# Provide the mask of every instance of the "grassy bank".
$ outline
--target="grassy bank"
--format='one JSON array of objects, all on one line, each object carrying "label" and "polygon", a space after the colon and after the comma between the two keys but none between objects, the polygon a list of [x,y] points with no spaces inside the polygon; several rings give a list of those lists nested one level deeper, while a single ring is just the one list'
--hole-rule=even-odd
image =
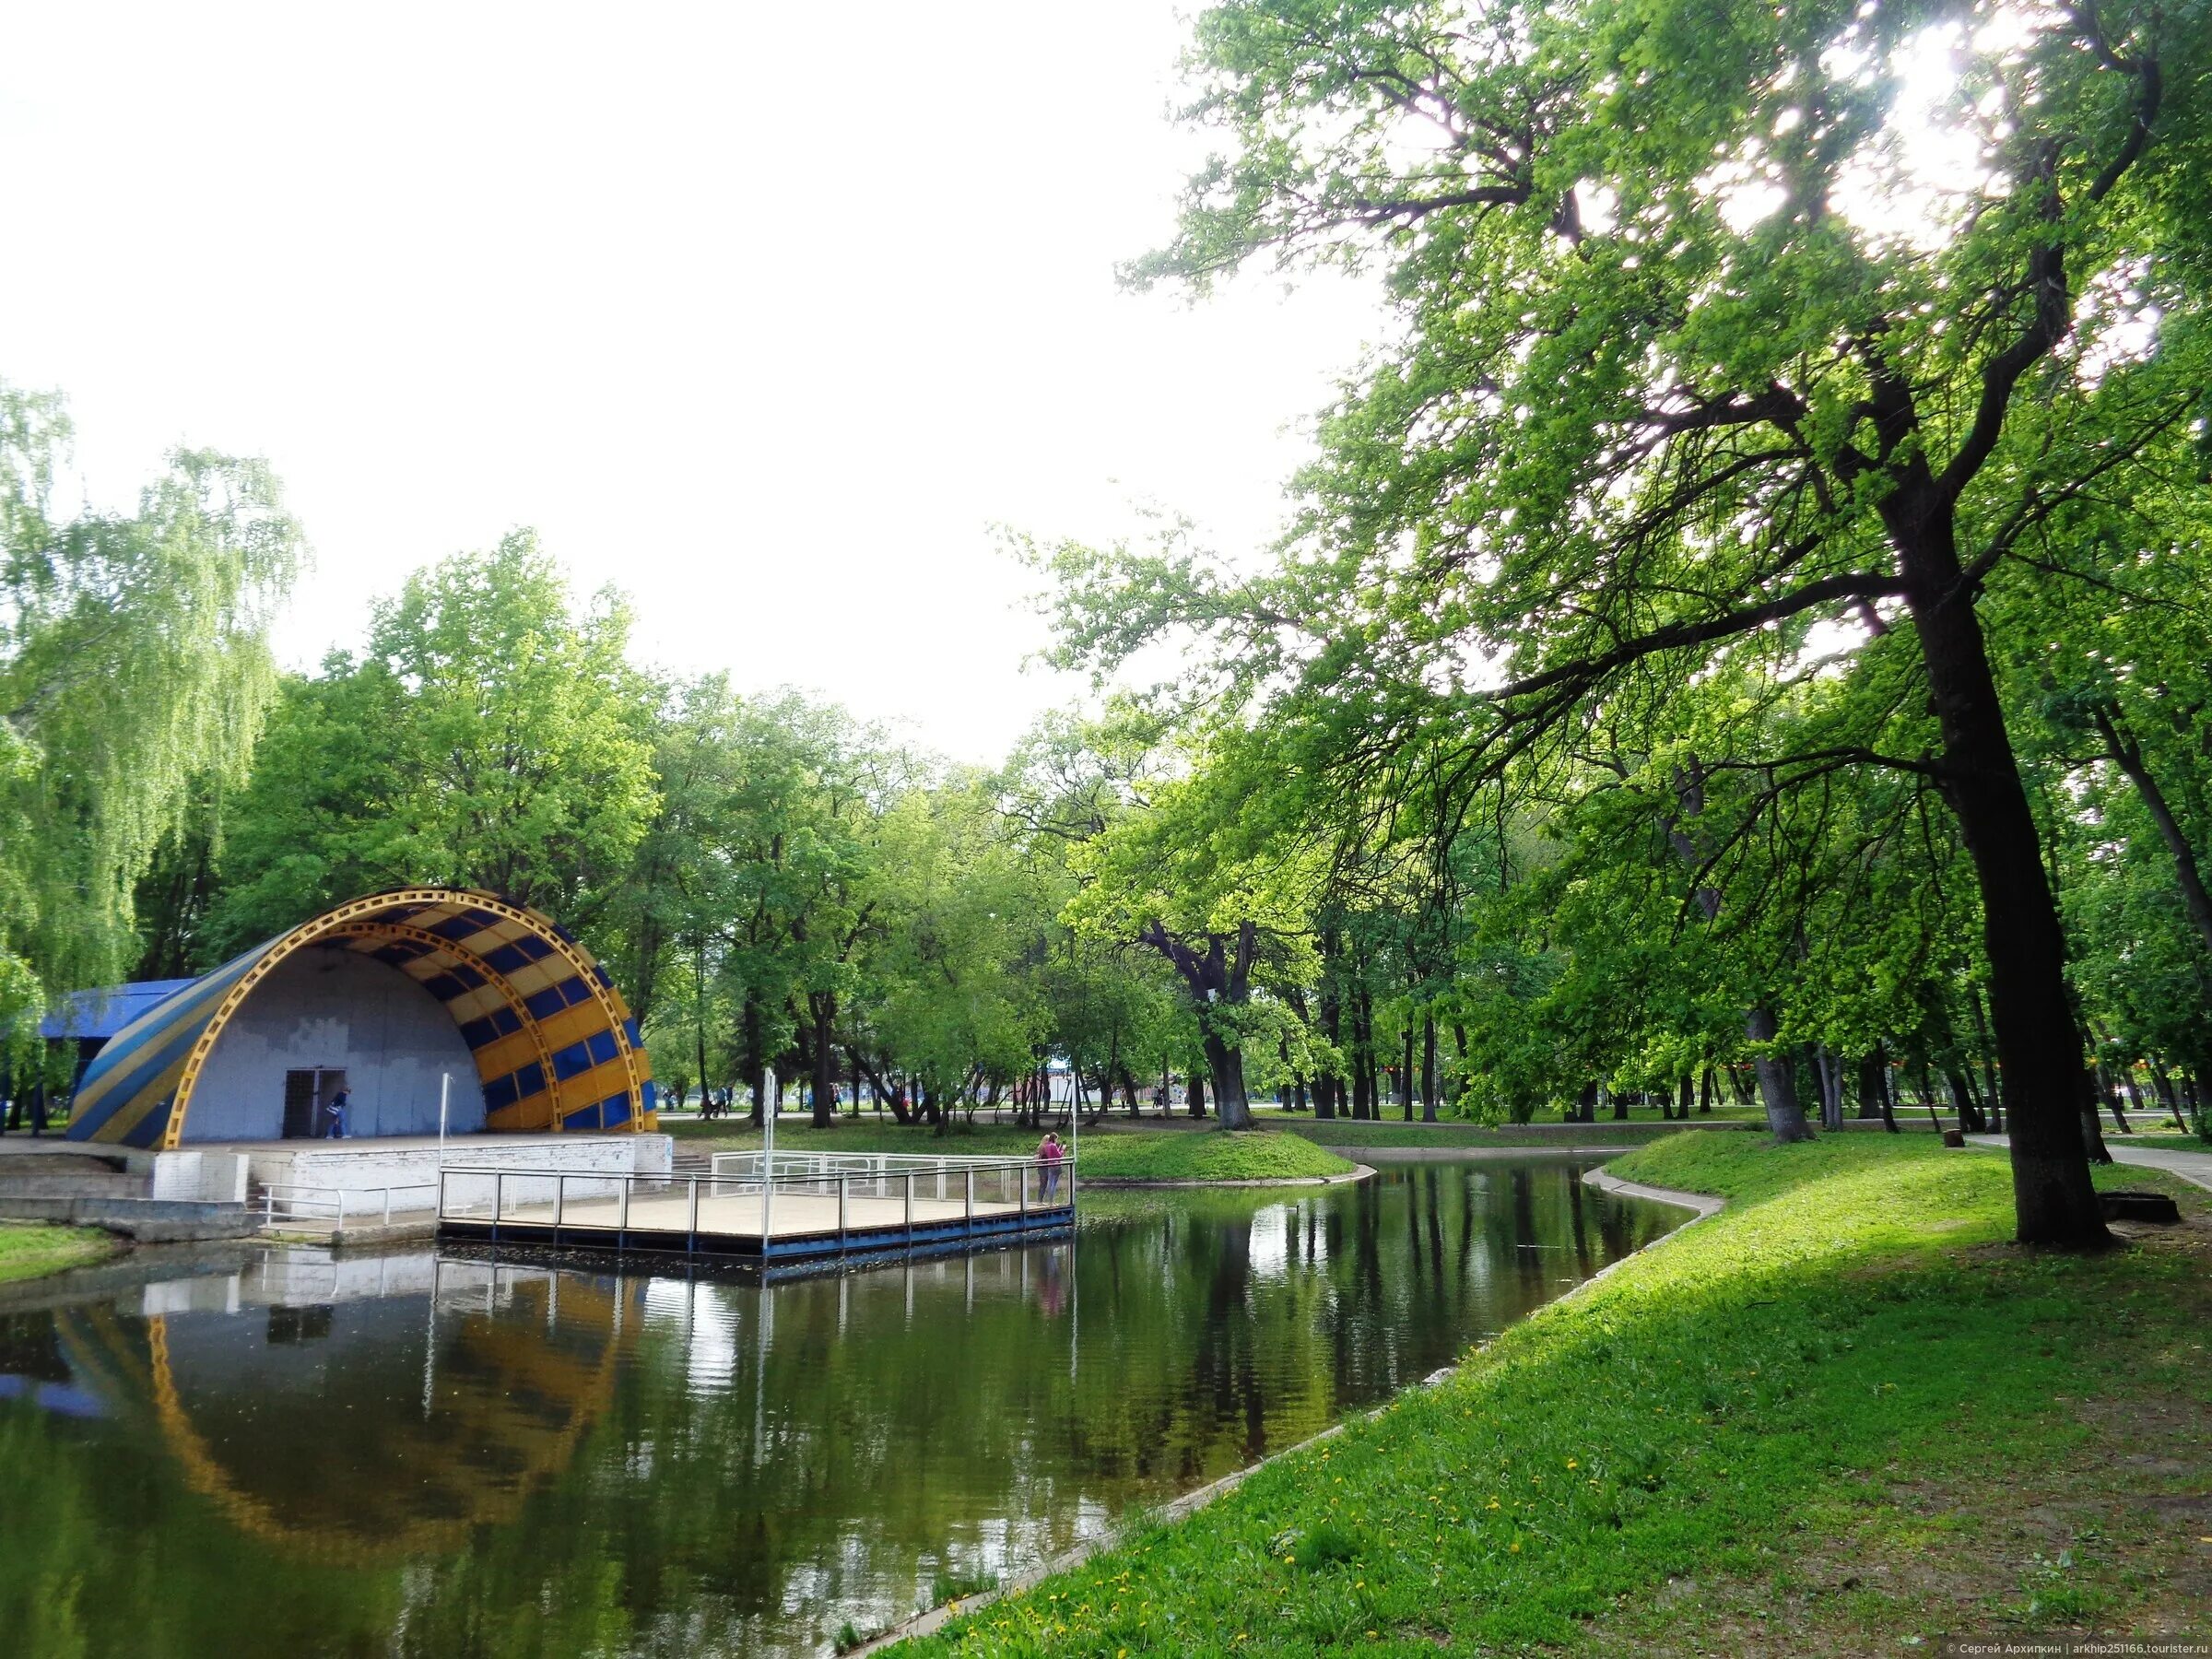
[{"label": "grassy bank", "polygon": [[1201,1135],[1184,1133],[1131,1134],[1086,1137],[1081,1147],[1081,1171],[1091,1179],[1163,1181],[1283,1181],[1348,1173],[1354,1164],[1301,1137],[1280,1133],[1216,1133]]},{"label": "grassy bank", "polygon": [[95,1261],[114,1253],[118,1246],[111,1236],[96,1230],[0,1222],[0,1283],[22,1281]]},{"label": "grassy bank", "polygon": [[[1319,1122],[1304,1117],[1277,1119],[1272,1126],[1325,1146],[1351,1147],[1571,1147],[1580,1145],[1605,1147],[1638,1146],[1681,1132],[1685,1125],[1652,1121],[1622,1123],[1604,1120],[1594,1124],[1486,1126],[1462,1124],[1408,1124],[1401,1123],[1339,1120]],[[1688,1127],[1741,1131],[1764,1125],[1718,1116],[1693,1123]]]},{"label": "grassy bank", "polygon": [[[803,1117],[780,1119],[775,1135],[778,1150],[907,1153],[920,1156],[967,1157],[1020,1156],[1033,1150],[1041,1137],[1039,1131],[988,1125],[948,1125],[943,1134],[870,1116],[841,1120],[831,1128],[815,1129]],[[662,1129],[673,1135],[682,1151],[758,1150],[763,1143],[763,1135],[740,1117],[706,1122],[663,1119]]]},{"label": "grassy bank", "polygon": [[1779,1149],[1752,1135],[1688,1134],[1638,1150],[1615,1167],[1631,1179],[1726,1194],[1731,1207],[1502,1335],[1441,1386],[1411,1394],[1324,1444],[1266,1466],[1231,1495],[1178,1525],[1141,1527],[1081,1569],[965,1617],[902,1653],[1104,1654],[1516,1651],[1805,1653],[1934,1651],[1941,1640],[2083,1630],[2176,1639],[2212,1635],[2212,1232],[2203,1192],[2138,1168],[2108,1172],[2113,1184],[2162,1184],[2181,1199],[2188,1222],[2094,1259],[2030,1254],[2009,1245],[2009,1174],[2002,1156],[1911,1137],[1840,1137]]},{"label": "grassy bank", "polygon": [[[1084,1132],[1081,1149],[1082,1172],[1095,1178],[1167,1181],[1285,1180],[1345,1173],[1354,1166],[1300,1136],[1276,1133],[1233,1134],[1211,1129]],[[778,1151],[888,1152],[937,1157],[1020,1157],[1032,1153],[1041,1138],[1039,1131],[998,1126],[950,1127],[943,1134],[863,1118],[821,1130],[800,1123],[781,1123],[775,1135]],[[759,1149],[763,1136],[747,1125],[724,1120],[710,1124],[678,1123],[667,1126],[687,1152]]]}]

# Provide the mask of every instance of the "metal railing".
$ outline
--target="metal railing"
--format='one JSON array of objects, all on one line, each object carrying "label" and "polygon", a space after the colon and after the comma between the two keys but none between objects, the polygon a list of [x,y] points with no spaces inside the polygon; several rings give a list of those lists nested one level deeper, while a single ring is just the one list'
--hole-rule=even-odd
[{"label": "metal railing", "polygon": [[[381,1213],[382,1226],[390,1226],[394,1208],[393,1194],[398,1193],[441,1194],[439,1182],[416,1182],[372,1188],[348,1188],[274,1182],[263,1186],[264,1228],[280,1221],[327,1221],[335,1228],[342,1226],[349,1216]],[[434,1202],[411,1206],[418,1211],[435,1208]]]},{"label": "metal railing", "polygon": [[834,1237],[841,1251],[856,1233],[867,1241],[905,1239],[957,1222],[965,1230],[1027,1225],[1030,1218],[1074,1211],[1077,1178],[1074,1159],[937,1159],[892,1154],[776,1154],[771,1166],[760,1153],[717,1154],[710,1172],[656,1175],[454,1167],[441,1171],[436,1190],[439,1220],[563,1232],[648,1233],[665,1236],[752,1237],[766,1241]]}]

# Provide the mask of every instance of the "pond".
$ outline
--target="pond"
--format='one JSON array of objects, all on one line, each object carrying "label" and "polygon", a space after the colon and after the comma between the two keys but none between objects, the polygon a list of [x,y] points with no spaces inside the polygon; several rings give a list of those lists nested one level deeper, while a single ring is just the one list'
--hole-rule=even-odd
[{"label": "pond", "polygon": [[1678,1212],[1607,1197],[1581,1184],[1581,1160],[1413,1165],[1351,1187],[1085,1194],[1086,1222],[1074,1241],[773,1286],[406,1253],[332,1260],[317,1252],[221,1259],[0,1316],[0,1627],[7,1651],[29,1653],[342,1654],[823,1653],[845,1622],[865,1632],[913,1613],[944,1583],[1017,1572],[1141,1506],[1204,1484],[1387,1397],[1676,1223]]}]

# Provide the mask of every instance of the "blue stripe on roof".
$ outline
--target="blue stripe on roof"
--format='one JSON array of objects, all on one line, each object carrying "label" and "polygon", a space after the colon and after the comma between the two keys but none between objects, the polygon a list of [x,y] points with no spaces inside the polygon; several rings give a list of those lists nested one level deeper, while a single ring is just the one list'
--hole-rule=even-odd
[{"label": "blue stripe on roof", "polygon": [[591,1068],[593,1063],[586,1043],[579,1042],[558,1051],[552,1055],[557,1078],[564,1081]]},{"label": "blue stripe on roof", "polygon": [[571,982],[565,982],[561,984],[547,987],[525,998],[524,1003],[531,1014],[537,1018],[548,1018],[569,1005],[570,999],[565,995],[564,985]]},{"label": "blue stripe on roof", "polygon": [[528,964],[529,958],[512,943],[506,943],[484,953],[482,959],[487,967],[503,975],[511,975]]},{"label": "blue stripe on roof", "polygon": [[618,1058],[620,1051],[612,1030],[603,1030],[589,1037],[583,1045],[588,1051],[592,1063],[595,1065],[610,1062]]}]

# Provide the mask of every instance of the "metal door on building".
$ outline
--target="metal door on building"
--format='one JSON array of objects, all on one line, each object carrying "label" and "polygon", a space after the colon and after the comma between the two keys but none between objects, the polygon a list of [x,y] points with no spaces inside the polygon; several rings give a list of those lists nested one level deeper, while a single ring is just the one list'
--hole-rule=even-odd
[{"label": "metal door on building", "polygon": [[325,1108],[345,1085],[345,1071],[337,1069],[297,1069],[286,1071],[282,1135],[286,1138],[324,1138],[330,1134],[331,1124]]}]

